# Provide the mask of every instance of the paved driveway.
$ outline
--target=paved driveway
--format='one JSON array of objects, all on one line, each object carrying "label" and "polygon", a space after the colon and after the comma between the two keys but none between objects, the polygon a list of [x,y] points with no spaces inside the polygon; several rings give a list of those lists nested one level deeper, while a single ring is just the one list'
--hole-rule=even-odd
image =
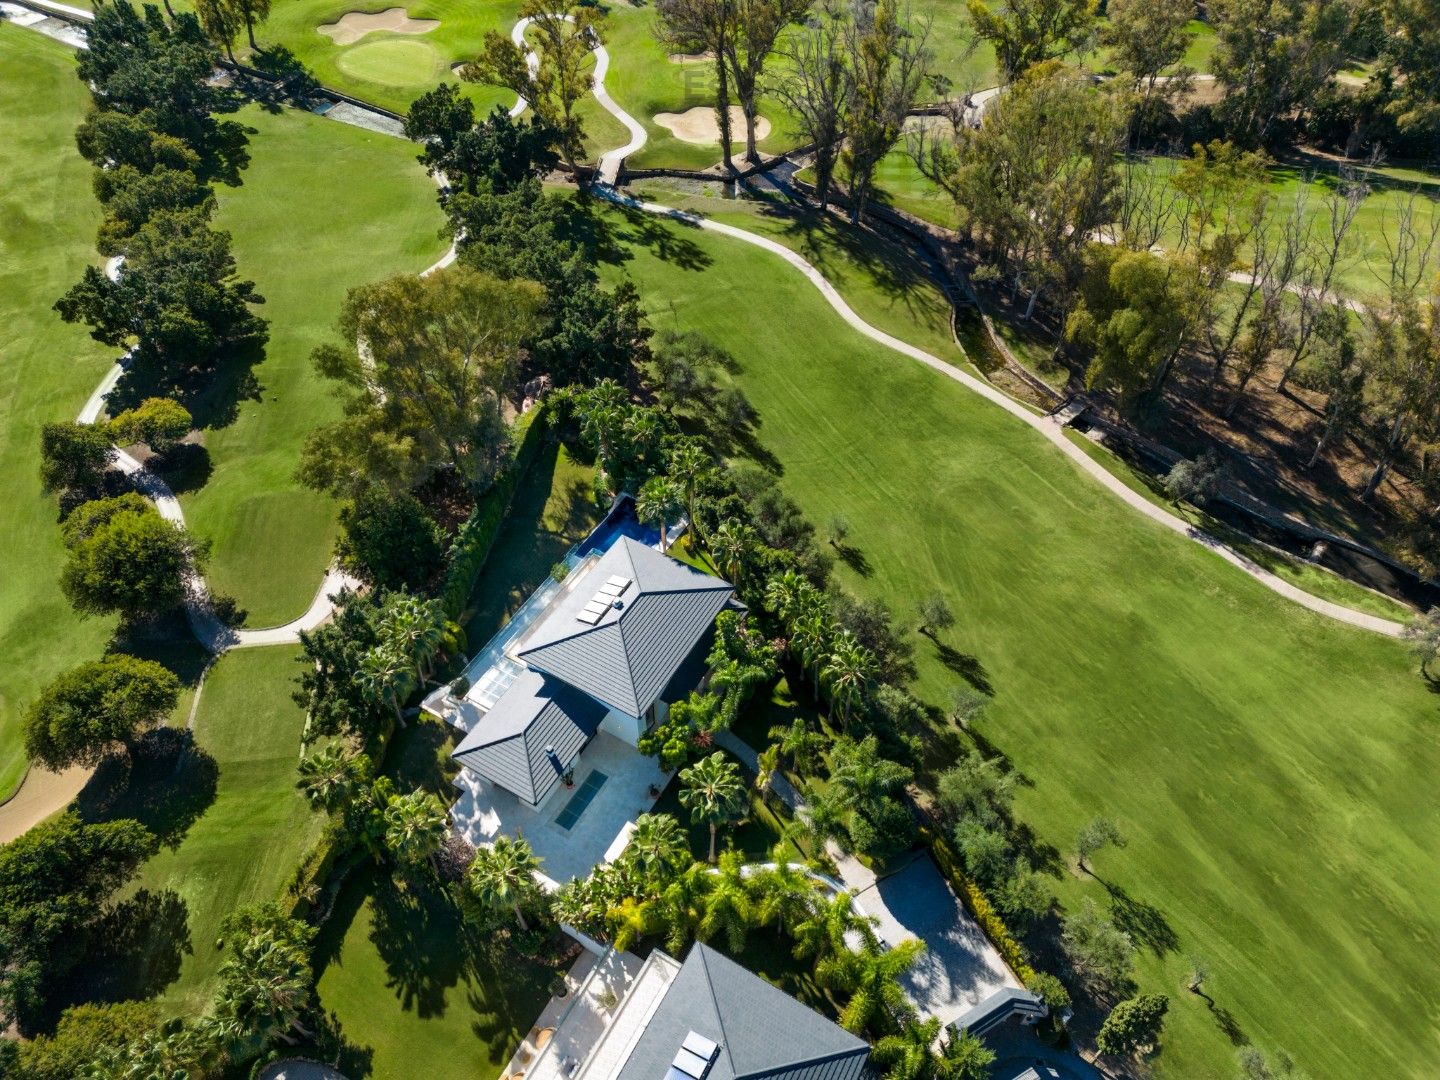
[{"label": "paved driveway", "polygon": [[917,853],[905,867],[877,881],[873,873],[856,860],[841,855],[837,860],[840,877],[864,910],[879,919],[878,934],[890,945],[917,938],[926,943],[926,952],[901,980],[909,996],[923,1015],[935,1015],[947,1024],[1003,986],[1020,986],[987,938],[965,910],[926,851]]}]

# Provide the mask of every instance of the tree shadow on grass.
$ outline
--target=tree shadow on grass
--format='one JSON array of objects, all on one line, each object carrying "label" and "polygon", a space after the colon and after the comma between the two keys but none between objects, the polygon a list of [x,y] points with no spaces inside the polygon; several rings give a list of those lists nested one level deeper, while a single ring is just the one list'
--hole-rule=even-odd
[{"label": "tree shadow on grass", "polygon": [[1155,905],[1136,899],[1120,886],[1092,874],[1105,889],[1111,898],[1111,917],[1116,926],[1127,933],[1138,945],[1148,948],[1159,958],[1177,950],[1179,946],[1178,936],[1160,909]]},{"label": "tree shadow on grass", "polygon": [[213,472],[213,463],[206,447],[193,441],[176,445],[164,454],[154,456],[146,463],[152,470],[162,477],[174,493],[178,495],[199,490],[207,483]]},{"label": "tree shadow on grass", "polygon": [[931,638],[938,659],[945,667],[965,680],[978,691],[988,696],[994,696],[994,689],[983,664],[976,656],[963,653],[944,643]]},{"label": "tree shadow on grass", "polygon": [[388,972],[387,987],[393,991],[402,1008],[424,1019],[443,1015],[447,1007],[446,994],[460,982],[466,962],[461,945],[462,927],[458,910],[446,898],[397,887],[383,868],[373,874],[374,887],[371,893],[372,924],[370,938]]},{"label": "tree shadow on grass", "polygon": [[831,546],[840,560],[850,569],[863,578],[870,578],[873,573],[873,568],[862,550],[852,545],[841,542],[831,541]]},{"label": "tree shadow on grass", "polygon": [[587,253],[598,262],[619,265],[633,257],[628,248],[639,247],[667,264],[689,271],[703,271],[713,264],[713,258],[686,233],[699,232],[699,225],[679,217],[655,215],[633,207],[612,205],[621,220],[616,224],[615,217],[588,211],[572,216],[569,226],[570,234],[587,248]]},{"label": "tree shadow on grass", "polygon": [[195,744],[190,730],[165,727],[147,732],[137,743],[131,755],[120,753],[105,757],[74,801],[74,809],[88,823],[133,819],[146,826],[163,845],[176,849],[191,827],[215,801],[220,767],[213,757]]},{"label": "tree shadow on grass", "polygon": [[139,889],[134,895],[109,907],[86,935],[87,947],[83,958],[72,970],[46,988],[44,1009],[35,1030],[50,1031],[65,1008],[78,1004],[153,998],[178,979],[184,956],[194,952],[188,924],[188,908],[183,898],[175,891]]}]

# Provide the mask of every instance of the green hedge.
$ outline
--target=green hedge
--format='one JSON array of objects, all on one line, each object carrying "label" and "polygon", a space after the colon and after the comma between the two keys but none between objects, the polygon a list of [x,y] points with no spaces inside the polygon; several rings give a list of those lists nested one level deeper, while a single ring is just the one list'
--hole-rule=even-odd
[{"label": "green hedge", "polygon": [[450,618],[458,620],[485,563],[496,536],[506,517],[516,489],[536,456],[550,426],[545,420],[548,411],[546,403],[542,402],[516,420],[514,435],[514,447],[510,461],[489,491],[480,498],[471,514],[457,531],[447,556],[447,567],[439,595]]},{"label": "green hedge", "polygon": [[1006,963],[1026,986],[1030,986],[1037,974],[1027,961],[1019,943],[1014,939],[1002,918],[979,887],[964,871],[958,855],[947,838],[928,828],[921,828],[921,837],[928,845],[941,871],[950,882],[963,905],[979,925]]}]

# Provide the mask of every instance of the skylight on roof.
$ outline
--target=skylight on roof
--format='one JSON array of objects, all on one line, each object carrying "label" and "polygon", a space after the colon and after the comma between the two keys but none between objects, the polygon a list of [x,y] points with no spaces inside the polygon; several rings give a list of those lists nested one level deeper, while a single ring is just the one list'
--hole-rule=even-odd
[{"label": "skylight on roof", "polygon": [[677,1073],[691,1080],[703,1080],[711,1065],[718,1054],[719,1047],[717,1043],[691,1030],[688,1034],[667,1073],[667,1077],[673,1078]]}]

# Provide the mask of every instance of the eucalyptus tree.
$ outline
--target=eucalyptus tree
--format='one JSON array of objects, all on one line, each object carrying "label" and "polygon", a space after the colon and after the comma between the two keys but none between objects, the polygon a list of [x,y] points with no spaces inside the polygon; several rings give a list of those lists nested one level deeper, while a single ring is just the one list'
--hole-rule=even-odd
[{"label": "eucalyptus tree", "polygon": [[746,128],[745,160],[759,164],[756,133],[759,98],[766,65],[774,51],[778,40],[787,27],[803,18],[813,0],[731,0],[734,17],[731,32],[726,35],[722,47]]},{"label": "eucalyptus tree", "polygon": [[997,0],[967,0],[967,8],[977,34],[993,46],[1003,79],[1008,83],[1014,82],[1033,66],[1063,57],[1071,51],[1088,47],[1093,36],[1099,0]]},{"label": "eucalyptus tree", "polygon": [[771,78],[769,89],[780,99],[795,118],[806,140],[814,147],[812,167],[815,174],[816,196],[823,213],[827,208],[853,92],[846,47],[845,9],[837,3],[826,3],[808,19],[801,29],[790,35],[779,51],[784,62]]},{"label": "eucalyptus tree", "polygon": [[716,91],[715,108],[724,169],[734,173],[730,65],[727,57],[733,52],[732,39],[737,33],[737,0],[656,0],[655,35],[662,46],[676,53],[696,54],[708,58],[713,66]]}]

